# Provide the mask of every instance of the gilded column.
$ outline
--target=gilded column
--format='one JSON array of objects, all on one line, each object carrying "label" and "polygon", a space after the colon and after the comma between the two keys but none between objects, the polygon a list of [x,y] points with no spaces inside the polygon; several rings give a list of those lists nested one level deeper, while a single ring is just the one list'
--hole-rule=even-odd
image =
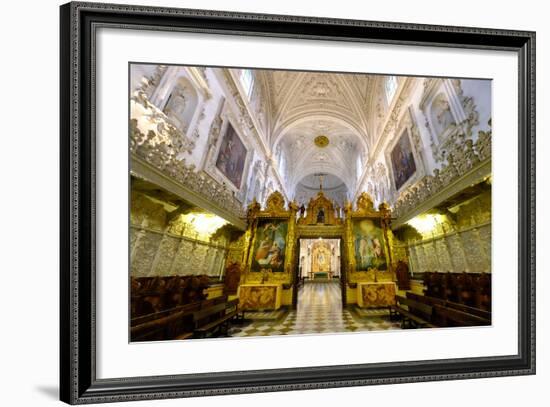
[{"label": "gilded column", "polygon": [[251,246],[253,239],[254,233],[256,229],[257,223],[257,219],[256,214],[260,211],[261,207],[259,203],[254,199],[248,207],[247,214],[247,222],[248,226],[243,238],[243,248],[241,261],[242,267],[241,282],[246,282],[246,275],[248,274],[249,270]]},{"label": "gilded column", "polygon": [[344,207],[345,218],[344,245],[345,245],[344,250],[346,254],[345,270],[343,270],[347,277],[348,282],[350,276],[355,270],[355,260],[353,244],[352,217],[352,204],[349,202],[347,202]]},{"label": "gilded column", "polygon": [[285,260],[285,272],[290,275],[290,282],[292,282],[293,273],[292,267],[293,269],[294,262],[296,239],[296,214],[298,210],[298,206],[296,202],[289,202],[289,218],[287,244],[287,252]]},{"label": "gilded column", "polygon": [[384,202],[378,208],[382,215],[381,221],[387,254],[388,270],[389,272],[393,273],[393,263],[392,252],[391,248],[393,245],[393,236],[391,236],[391,245],[390,242],[390,237],[388,233],[388,229],[390,228],[391,219],[391,215],[390,210],[388,205]]}]

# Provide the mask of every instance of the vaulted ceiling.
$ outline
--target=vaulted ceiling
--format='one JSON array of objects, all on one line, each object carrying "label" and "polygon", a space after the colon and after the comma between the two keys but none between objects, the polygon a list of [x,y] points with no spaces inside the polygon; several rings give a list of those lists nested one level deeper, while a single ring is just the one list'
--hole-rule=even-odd
[{"label": "vaulted ceiling", "polygon": [[[267,97],[270,120],[269,143],[275,152],[278,148],[286,155],[287,171],[287,186],[290,193],[303,178],[316,173],[326,173],[331,174],[343,180],[350,191],[354,190],[357,179],[357,156],[364,162],[368,152],[373,143],[372,135],[369,134],[369,118],[373,103],[373,90],[380,79],[376,76],[370,75],[288,71],[258,70],[255,77],[262,82]],[[326,147],[318,147],[313,140],[320,135],[324,135],[330,140]]]}]

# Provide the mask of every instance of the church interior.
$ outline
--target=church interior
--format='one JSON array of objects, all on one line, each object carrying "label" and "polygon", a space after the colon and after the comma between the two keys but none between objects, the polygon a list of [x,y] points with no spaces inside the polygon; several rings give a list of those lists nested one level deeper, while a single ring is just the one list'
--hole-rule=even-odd
[{"label": "church interior", "polygon": [[129,336],[130,342],[206,338],[335,333],[491,325],[491,80],[172,65],[131,64],[129,86],[129,263]]}]

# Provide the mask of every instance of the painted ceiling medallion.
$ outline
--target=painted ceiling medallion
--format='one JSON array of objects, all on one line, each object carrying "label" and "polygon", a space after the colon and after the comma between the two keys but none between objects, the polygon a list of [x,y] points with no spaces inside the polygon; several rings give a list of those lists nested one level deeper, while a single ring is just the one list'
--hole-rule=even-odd
[{"label": "painted ceiling medallion", "polygon": [[323,135],[318,135],[320,136],[315,137],[314,142],[316,146],[322,148],[326,147],[329,143],[329,140],[327,136]]}]

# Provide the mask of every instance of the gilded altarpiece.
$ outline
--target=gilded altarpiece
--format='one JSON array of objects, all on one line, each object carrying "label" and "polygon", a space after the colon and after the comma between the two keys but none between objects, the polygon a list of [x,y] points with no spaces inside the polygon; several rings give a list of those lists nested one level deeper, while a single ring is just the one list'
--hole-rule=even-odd
[{"label": "gilded altarpiece", "polygon": [[[296,215],[298,208],[296,204],[291,202],[286,209],[283,195],[276,191],[268,197],[264,210],[255,200],[249,207],[247,217],[248,225],[244,240],[244,255],[247,260],[241,280],[240,302],[249,310],[256,309],[276,309],[281,304],[281,300],[274,300],[279,297],[283,297],[282,304],[287,303],[284,298],[292,298],[292,295],[284,292],[292,290],[293,275],[296,247]],[[272,307],[265,302],[268,297],[275,301]],[[280,294],[272,295],[273,287]]]},{"label": "gilded altarpiece", "polygon": [[357,207],[354,211],[350,202],[345,207],[345,249],[347,253],[347,268],[348,284],[354,284],[362,282],[394,281],[394,276],[392,266],[392,260],[390,244],[390,237],[391,233],[389,229],[391,214],[389,207],[385,204],[381,204],[377,211],[374,207],[373,202],[368,193],[362,193],[357,200]]}]

